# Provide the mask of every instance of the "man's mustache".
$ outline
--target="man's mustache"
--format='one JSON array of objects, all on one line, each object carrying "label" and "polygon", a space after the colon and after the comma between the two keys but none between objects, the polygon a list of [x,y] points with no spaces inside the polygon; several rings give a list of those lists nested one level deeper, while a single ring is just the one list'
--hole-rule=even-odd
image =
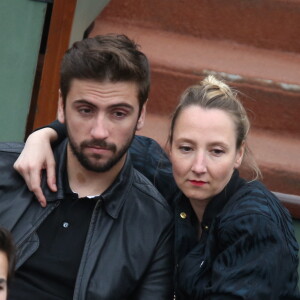
[{"label": "man's mustache", "polygon": [[80,144],[81,149],[88,147],[98,147],[103,149],[113,151],[111,152],[116,152],[117,149],[115,144],[109,143],[108,144],[105,140],[93,139],[94,140],[84,141]]}]

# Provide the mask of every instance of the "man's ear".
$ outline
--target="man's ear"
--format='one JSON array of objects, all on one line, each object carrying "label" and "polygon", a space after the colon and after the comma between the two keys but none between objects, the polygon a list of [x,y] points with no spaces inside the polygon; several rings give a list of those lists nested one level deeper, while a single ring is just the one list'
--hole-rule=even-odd
[{"label": "man's ear", "polygon": [[148,99],[143,105],[140,116],[137,123],[136,129],[137,131],[142,129],[144,125],[146,114],[146,108]]},{"label": "man's ear", "polygon": [[243,141],[242,144],[238,150],[237,150],[235,163],[234,166],[235,169],[239,168],[242,162],[245,151],[245,146],[246,148],[245,141]]},{"label": "man's ear", "polygon": [[63,123],[65,122],[65,118],[64,103],[63,99],[60,88],[59,90],[59,96],[58,105],[57,114],[57,118],[59,121],[59,122]]}]

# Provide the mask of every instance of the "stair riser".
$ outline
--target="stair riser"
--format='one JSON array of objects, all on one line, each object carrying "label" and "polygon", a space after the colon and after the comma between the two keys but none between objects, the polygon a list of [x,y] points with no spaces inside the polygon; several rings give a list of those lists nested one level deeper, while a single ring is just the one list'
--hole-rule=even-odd
[{"label": "stair riser", "polygon": [[300,52],[300,28],[299,24],[300,14],[300,2],[289,0],[282,1],[276,0],[245,1],[239,0],[200,0],[179,1],[145,0],[136,1],[135,0],[112,0],[100,17],[103,20],[111,20],[115,22],[122,21],[140,26],[175,32],[210,39],[230,40],[240,43],[268,49],[275,49],[294,52]]},{"label": "stair riser", "polygon": [[[271,190],[276,192],[286,193],[296,195],[300,195],[300,174],[298,173],[289,172],[288,170],[281,170],[275,169],[271,167],[265,166],[261,166],[260,168],[263,174],[263,183]],[[248,172],[242,169],[241,174],[241,175],[246,178],[250,175]]]},{"label": "stair riser", "polygon": [[[252,122],[252,126],[262,129],[266,129],[281,132],[287,132],[293,134],[300,134],[300,122],[297,121],[299,117],[300,107],[300,93],[282,90],[276,87],[262,85],[245,82],[227,82],[227,83],[241,92],[241,99],[248,111]],[[152,84],[150,96],[150,100],[148,106],[148,111],[154,113],[162,115],[170,115],[178,103],[180,95],[187,87],[202,80],[204,76],[197,76],[192,74],[170,71],[164,69],[152,68]]]}]

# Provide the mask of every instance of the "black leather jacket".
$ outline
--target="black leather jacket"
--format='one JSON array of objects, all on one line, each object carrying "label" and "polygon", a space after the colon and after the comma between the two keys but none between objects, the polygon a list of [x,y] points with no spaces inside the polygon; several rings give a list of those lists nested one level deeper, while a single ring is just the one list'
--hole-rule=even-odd
[{"label": "black leather jacket", "polygon": [[[91,300],[92,299],[119,300],[123,299],[158,300],[172,299],[173,253],[173,235],[172,214],[170,208],[164,199],[145,177],[133,168],[128,154],[125,165],[112,186],[102,194],[94,209],[77,278],[73,299]],[[42,188],[48,202],[47,208],[41,208],[31,192],[27,188],[23,180],[13,169],[13,164],[22,149],[23,144],[0,144],[0,225],[11,230],[18,250],[17,268],[23,264],[34,252],[38,248],[39,242],[36,230],[43,221],[60,203],[64,196],[62,178],[65,156],[66,140],[54,148],[57,167],[57,178],[58,192],[54,193],[49,190],[44,177]]]}]

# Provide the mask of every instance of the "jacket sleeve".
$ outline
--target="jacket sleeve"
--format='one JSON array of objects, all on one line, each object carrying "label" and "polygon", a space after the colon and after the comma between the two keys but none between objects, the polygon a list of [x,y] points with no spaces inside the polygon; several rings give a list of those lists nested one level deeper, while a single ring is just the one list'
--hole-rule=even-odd
[{"label": "jacket sleeve", "polygon": [[284,291],[295,291],[297,283],[295,276],[297,267],[297,260],[292,256],[287,244],[285,235],[271,219],[262,214],[257,213],[253,214],[240,216],[223,223],[217,237],[218,241],[219,254],[215,257],[212,271],[211,280],[212,284],[210,288],[209,296],[205,299],[217,300],[222,299],[253,299],[257,300],[278,299],[278,295],[283,295]]},{"label": "jacket sleeve", "polygon": [[161,194],[167,201],[170,204],[172,204],[174,200],[174,195],[178,194],[178,189],[175,182],[174,178],[173,178],[171,162],[165,152],[162,148],[156,141],[149,137],[141,136],[136,135],[133,141],[129,150],[132,160],[135,169],[136,169],[149,179],[152,184],[156,187]]},{"label": "jacket sleeve", "polygon": [[0,212],[0,226],[5,228],[11,231],[18,222],[19,218],[23,215],[24,211],[30,203],[32,197],[30,192],[24,182],[23,178],[14,170],[13,165],[15,161],[18,157],[23,148],[23,143],[0,143]]},{"label": "jacket sleeve", "polygon": [[39,130],[45,128],[51,128],[56,131],[58,135],[58,139],[54,142],[54,145],[58,144],[66,138],[67,134],[66,128],[65,124],[61,123],[57,120],[56,120],[51,123],[45,126],[41,127],[35,130]]},{"label": "jacket sleeve", "polygon": [[171,224],[166,231],[162,236],[158,245],[152,261],[147,270],[142,280],[143,281],[138,284],[138,288],[130,298],[132,300],[172,300],[174,294],[173,279],[174,263],[173,256],[174,258],[173,252],[174,236],[173,225]]}]

